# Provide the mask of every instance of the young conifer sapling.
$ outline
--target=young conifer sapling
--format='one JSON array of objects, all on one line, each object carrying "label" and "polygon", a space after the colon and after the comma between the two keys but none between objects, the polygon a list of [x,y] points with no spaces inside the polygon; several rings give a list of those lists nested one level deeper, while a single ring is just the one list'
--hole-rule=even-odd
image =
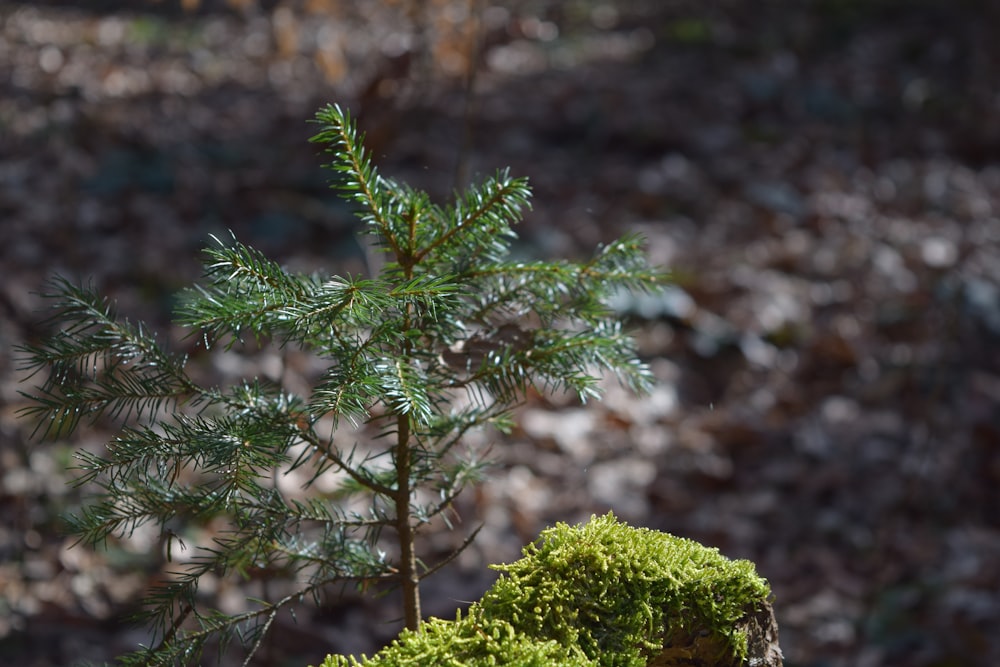
[{"label": "young conifer sapling", "polygon": [[[117,430],[101,454],[80,451],[78,483],[96,487],[96,498],[69,520],[72,531],[88,545],[127,537],[146,523],[159,528],[167,547],[190,524],[225,526],[148,593],[140,620],[153,630],[153,642],[120,659],[123,665],[197,664],[212,642],[245,644],[248,665],[281,609],[345,583],[362,586],[388,581],[401,587],[406,628],[417,629],[421,618],[419,583],[455,555],[425,565],[415,552],[416,533],[446,512],[464,487],[482,477],[484,454],[466,445],[467,435],[479,428],[510,429],[514,410],[529,390],[574,392],[582,401],[598,397],[600,376],[610,372],[636,392],[648,388],[652,378],[607,302],[623,290],[654,290],[666,277],[646,265],[639,237],[627,236],[598,249],[589,261],[524,261],[511,257],[512,228],[530,202],[527,182],[502,170],[446,205],[433,204],[427,194],[380,175],[363,146],[363,138],[347,111],[330,104],[315,115],[321,131],[313,138],[330,156],[339,194],[357,205],[365,233],[385,257],[378,275],[298,275],[232,237],[205,250],[205,280],[182,293],[175,318],[208,346],[253,352],[269,345],[300,351],[322,361],[323,370],[309,392],[299,396],[280,384],[254,377],[225,388],[197,382],[185,356],[170,353],[146,327],[118,317],[114,305],[95,290],[55,278],[49,292],[59,333],[23,348],[24,366],[40,378],[24,411],[47,437],[67,437],[83,422],[109,418]],[[198,586],[206,577],[287,578],[288,586],[233,616],[215,608]],[[276,480],[295,471],[307,472],[301,495],[284,492]],[[347,436],[352,424],[379,435],[367,444]]]}]

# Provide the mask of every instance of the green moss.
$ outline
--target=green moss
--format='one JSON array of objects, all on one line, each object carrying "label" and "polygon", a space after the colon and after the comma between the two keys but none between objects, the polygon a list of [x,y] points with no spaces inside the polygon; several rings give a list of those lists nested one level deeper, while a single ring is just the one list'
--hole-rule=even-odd
[{"label": "green moss", "polygon": [[708,657],[713,665],[740,665],[747,660],[747,636],[742,621],[765,605],[771,590],[749,561],[727,559],[715,549],[660,532],[626,526],[609,514],[577,527],[559,524],[542,532],[540,539],[524,548],[524,557],[513,564],[493,566],[504,574],[464,618],[460,615],[452,622],[432,618],[417,632],[404,632],[395,642],[371,658],[329,657],[322,667],[393,667],[405,665],[570,665],[639,666]]},{"label": "green moss", "polygon": [[564,665],[568,667],[588,667],[595,664],[574,647],[561,645],[554,640],[542,640],[517,632],[511,624],[496,618],[487,624],[474,606],[469,615],[462,617],[461,611],[454,622],[433,618],[425,622],[417,632],[404,630],[400,637],[374,657],[359,661],[352,657],[329,656],[321,667],[394,666],[412,665],[417,666],[454,667],[501,665],[523,667],[549,667],[553,665]]}]

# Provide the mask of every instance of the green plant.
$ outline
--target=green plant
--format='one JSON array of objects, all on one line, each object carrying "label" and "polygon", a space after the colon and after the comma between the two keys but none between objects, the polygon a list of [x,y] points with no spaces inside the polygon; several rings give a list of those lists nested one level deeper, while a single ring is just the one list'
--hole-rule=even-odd
[{"label": "green plant", "polygon": [[748,560],[728,560],[715,549],[664,533],[625,525],[609,514],[579,526],[559,524],[542,532],[538,540],[524,548],[523,558],[513,564],[493,566],[504,574],[464,616],[459,613],[454,621],[431,619],[417,632],[407,631],[371,659],[329,655],[322,667],[400,667],[404,665],[447,665],[473,667],[493,665],[563,667],[703,665],[738,667],[746,664],[773,667],[782,664],[774,619],[770,612],[770,588]]},{"label": "green plant", "polygon": [[[365,231],[384,254],[384,267],[374,276],[295,275],[234,238],[206,250],[205,282],[183,292],[176,318],[209,346],[240,348],[249,353],[270,345],[307,352],[326,367],[307,395],[295,395],[282,386],[254,378],[226,388],[201,385],[189,372],[187,358],[169,353],[144,326],[119,319],[112,304],[95,291],[56,278],[50,291],[60,332],[40,343],[23,347],[27,369],[44,374],[26,410],[46,436],[67,436],[85,419],[116,418],[121,425],[102,456],[81,451],[79,484],[96,483],[100,494],[69,523],[82,541],[94,544],[129,534],[148,521],[161,528],[168,546],[184,521],[226,526],[167,581],[148,592],[143,620],[155,630],[155,644],[122,658],[123,665],[196,663],[213,635],[225,644],[237,637],[248,645],[248,664],[280,609],[339,583],[391,582],[401,587],[406,628],[417,629],[421,616],[418,582],[446,562],[423,566],[415,552],[415,533],[445,512],[464,486],[481,478],[484,454],[463,444],[471,430],[492,427],[504,432],[512,425],[512,412],[529,388],[572,391],[584,400],[598,396],[598,374],[611,371],[635,391],[647,388],[651,378],[606,302],[620,290],[653,288],[665,275],[646,267],[639,238],[630,235],[601,248],[589,262],[511,260],[512,225],[529,202],[527,183],[502,171],[446,206],[378,174],[348,113],[331,105],[316,113],[321,130],[312,140],[325,145],[341,196],[358,204]],[[286,577],[300,582],[295,590],[234,617],[212,608],[198,591],[204,576]],[[276,485],[279,475],[308,470],[305,487],[336,480],[337,489],[291,496]],[[379,432],[369,447],[350,434],[350,425]]]}]

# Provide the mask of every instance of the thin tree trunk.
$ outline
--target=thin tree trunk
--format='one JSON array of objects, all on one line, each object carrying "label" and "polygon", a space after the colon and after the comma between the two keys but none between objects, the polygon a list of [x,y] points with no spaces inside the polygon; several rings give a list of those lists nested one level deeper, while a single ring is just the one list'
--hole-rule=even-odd
[{"label": "thin tree trunk", "polygon": [[409,417],[401,414],[398,418],[396,456],[397,488],[395,500],[396,524],[400,547],[400,571],[399,576],[402,590],[405,622],[406,628],[413,630],[419,629],[421,617],[421,608],[419,590],[419,577],[414,546],[414,532],[410,517],[410,502],[411,498],[410,477],[412,454],[409,441],[410,437]]}]

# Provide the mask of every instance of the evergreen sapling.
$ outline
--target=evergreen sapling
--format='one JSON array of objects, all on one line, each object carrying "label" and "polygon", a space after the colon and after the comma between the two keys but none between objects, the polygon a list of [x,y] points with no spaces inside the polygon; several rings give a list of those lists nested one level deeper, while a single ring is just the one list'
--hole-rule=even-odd
[{"label": "evergreen sapling", "polygon": [[[529,204],[528,182],[502,170],[445,206],[432,203],[428,195],[382,176],[373,164],[352,118],[331,104],[315,115],[321,129],[313,138],[330,156],[338,193],[356,205],[366,233],[385,257],[378,275],[297,275],[232,237],[206,249],[205,280],[182,293],[175,317],[205,344],[252,352],[268,345],[298,350],[322,361],[324,370],[306,395],[296,395],[278,383],[252,378],[228,387],[202,386],[189,371],[187,358],[167,351],[146,327],[118,317],[114,305],[95,290],[55,278],[49,292],[60,333],[22,348],[26,368],[39,378],[25,411],[45,437],[67,437],[84,421],[112,418],[117,430],[101,455],[80,451],[78,484],[96,485],[96,498],[68,521],[73,532],[88,545],[126,537],[148,522],[160,529],[168,550],[188,522],[226,526],[207,543],[191,548],[186,562],[147,594],[141,620],[153,630],[152,644],[120,658],[123,665],[197,664],[214,640],[224,649],[236,639],[245,646],[248,665],[280,610],[341,585],[394,584],[401,588],[406,628],[417,629],[421,619],[419,583],[456,555],[425,565],[415,552],[416,534],[445,513],[465,486],[482,478],[485,454],[466,444],[471,431],[490,428],[508,432],[516,409],[530,389],[573,392],[582,401],[599,397],[599,377],[610,372],[635,391],[647,390],[652,378],[607,302],[623,290],[654,290],[666,277],[646,265],[640,237],[627,236],[598,249],[589,261],[521,261],[511,258],[512,228]],[[206,577],[287,578],[292,586],[234,616],[214,608],[198,586]],[[306,472],[303,494],[282,492],[275,480],[294,471]],[[377,430],[378,437],[366,446],[346,435],[352,426]]]}]

